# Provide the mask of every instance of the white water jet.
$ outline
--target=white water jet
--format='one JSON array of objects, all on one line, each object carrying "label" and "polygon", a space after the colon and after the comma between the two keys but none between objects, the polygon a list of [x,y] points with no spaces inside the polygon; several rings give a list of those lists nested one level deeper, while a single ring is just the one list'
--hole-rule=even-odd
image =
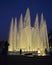
[{"label": "white water jet", "polygon": [[17,18],[15,18],[14,26],[13,37],[13,51],[16,51],[17,49]]},{"label": "white water jet", "polygon": [[49,52],[49,48],[48,37],[47,31],[46,22],[43,17],[43,13],[41,16],[41,17],[40,30],[40,38],[41,44],[40,45],[42,54],[43,53],[45,53],[45,49],[47,49]]},{"label": "white water jet", "polygon": [[28,7],[26,13],[26,14],[24,18],[24,27],[25,25],[24,30],[24,42],[26,45],[25,49],[26,51],[30,51],[31,47],[31,43],[32,45],[31,40],[31,34],[32,36],[31,31],[31,24],[30,15],[30,11]]},{"label": "white water jet", "polygon": [[24,48],[23,39],[23,18],[22,14],[21,14],[19,22],[19,50]]},{"label": "white water jet", "polygon": [[40,36],[39,31],[39,24],[38,17],[38,13],[36,16],[34,27],[32,31],[33,32],[32,35],[32,45],[34,46],[32,46],[34,50],[35,51],[39,49],[40,49],[40,38],[39,34]]},{"label": "white water jet", "polygon": [[10,28],[9,35],[9,40],[8,41],[10,46],[9,47],[8,51],[13,51],[13,26],[14,24],[13,23],[14,21],[12,17]]}]

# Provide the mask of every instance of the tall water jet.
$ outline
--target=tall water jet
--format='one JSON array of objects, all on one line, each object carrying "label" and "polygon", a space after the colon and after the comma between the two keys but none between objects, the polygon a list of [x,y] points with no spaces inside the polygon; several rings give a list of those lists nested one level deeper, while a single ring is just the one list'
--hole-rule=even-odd
[{"label": "tall water jet", "polygon": [[45,33],[44,28],[44,24],[43,13],[42,13],[41,17],[40,28],[40,36],[41,42],[40,46],[43,53],[44,51],[44,45],[43,45],[45,40],[44,39],[44,31]]},{"label": "tall water jet", "polygon": [[39,29],[39,23],[38,18],[38,14],[36,14],[35,24],[34,27],[33,32],[32,36],[33,34],[32,41],[33,48],[36,52],[36,50],[40,49],[40,42]]},{"label": "tall water jet", "polygon": [[24,27],[25,25],[24,29],[24,33],[25,39],[24,37],[24,42],[26,45],[26,51],[31,51],[31,24],[30,15],[30,11],[28,7],[26,13],[26,14],[24,18]]},{"label": "tall water jet", "polygon": [[48,35],[46,23],[46,20],[44,20],[44,24],[45,34],[46,41],[45,39],[46,43],[46,46],[45,44],[46,47],[44,48],[46,48],[49,53],[49,46]]},{"label": "tall water jet", "polygon": [[47,32],[46,23],[43,17],[43,13],[41,16],[41,18],[40,29],[40,33],[41,45],[40,43],[41,47],[41,51],[44,55],[45,53],[45,49],[48,49],[49,48],[48,37]]},{"label": "tall water jet", "polygon": [[22,49],[22,51],[24,47],[23,38],[24,38],[23,35],[23,18],[22,13],[19,20],[19,49]]},{"label": "tall water jet", "polygon": [[13,26],[14,24],[13,23],[14,21],[12,17],[10,28],[9,35],[9,41],[8,39],[9,46],[8,51],[13,51]]},{"label": "tall water jet", "polygon": [[17,18],[15,18],[14,26],[13,37],[13,45],[14,43],[13,50],[16,51],[17,51]]}]

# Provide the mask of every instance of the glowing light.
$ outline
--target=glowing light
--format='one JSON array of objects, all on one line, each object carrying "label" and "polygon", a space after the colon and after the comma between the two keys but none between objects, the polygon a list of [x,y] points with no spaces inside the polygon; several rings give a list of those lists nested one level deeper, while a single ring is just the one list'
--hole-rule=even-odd
[{"label": "glowing light", "polygon": [[38,50],[38,54],[40,54],[40,50]]}]

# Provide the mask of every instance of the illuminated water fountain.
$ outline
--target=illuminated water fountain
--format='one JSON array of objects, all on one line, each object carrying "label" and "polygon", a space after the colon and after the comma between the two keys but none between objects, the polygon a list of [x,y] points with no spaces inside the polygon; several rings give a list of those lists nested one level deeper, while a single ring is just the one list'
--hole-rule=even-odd
[{"label": "illuminated water fountain", "polygon": [[28,7],[26,13],[26,14],[24,18],[24,20],[22,15],[22,13],[20,17],[18,27],[17,25],[17,21],[16,17],[14,22],[13,17],[12,19],[10,29],[9,37],[9,41],[8,41],[10,45],[8,51],[14,52],[15,50],[16,52],[21,50],[19,49],[22,49],[22,52],[26,52],[27,50],[27,52],[31,51],[32,52],[37,51],[40,55],[44,55],[45,54],[45,50],[46,48],[48,52],[49,50],[49,45],[48,38],[47,29],[46,22],[43,17],[43,13],[41,16],[41,20],[40,25],[39,27],[38,13],[36,16],[35,23],[34,22],[34,27],[31,27],[31,22],[30,18],[31,20],[30,15],[30,11]]}]

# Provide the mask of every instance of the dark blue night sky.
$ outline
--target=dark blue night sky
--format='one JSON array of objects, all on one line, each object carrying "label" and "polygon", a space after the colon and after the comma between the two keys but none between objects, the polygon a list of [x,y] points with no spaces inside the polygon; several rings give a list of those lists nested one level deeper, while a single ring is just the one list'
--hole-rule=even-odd
[{"label": "dark blue night sky", "polygon": [[0,40],[7,40],[8,39],[9,29],[12,16],[13,17],[17,17],[19,21],[20,14],[22,13],[23,14],[23,18],[24,16],[27,8],[31,9],[30,10],[31,20],[32,25],[33,25],[35,18],[37,12],[39,16],[39,19],[41,14],[43,11],[44,17],[46,20],[47,25],[48,29],[48,33],[51,28],[52,30],[52,0],[0,0]]}]

